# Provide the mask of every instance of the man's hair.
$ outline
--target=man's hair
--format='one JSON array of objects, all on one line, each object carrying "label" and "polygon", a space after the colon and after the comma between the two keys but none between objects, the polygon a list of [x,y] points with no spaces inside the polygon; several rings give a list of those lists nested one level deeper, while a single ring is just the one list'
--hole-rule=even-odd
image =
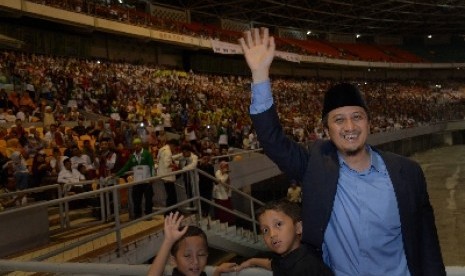
[{"label": "man's hair", "polygon": [[175,146],[178,146],[179,145],[179,141],[175,139],[169,139],[167,142],[167,144]]},{"label": "man's hair", "polygon": [[99,141],[102,142],[110,142],[111,139],[108,137],[104,137]]},{"label": "man's hair", "polygon": [[83,168],[85,168],[87,167],[83,164],[82,163],[78,164],[77,170],[79,171]]},{"label": "man's hair", "polygon": [[292,219],[294,223],[298,222],[302,220],[301,213],[301,209],[299,205],[290,201],[286,199],[279,199],[281,200],[276,200],[268,202],[257,210],[256,215],[257,219],[267,211],[270,210],[278,211],[283,213],[288,216]]},{"label": "man's hair", "polygon": [[[186,233],[173,244],[171,248],[170,252],[172,256],[175,256],[180,247],[180,243],[184,240],[189,237],[193,237],[197,236],[202,238],[204,241],[207,248],[208,248],[208,242],[207,237],[204,231],[200,228],[196,226],[190,225],[189,225]],[[180,231],[182,228],[181,226]]]}]

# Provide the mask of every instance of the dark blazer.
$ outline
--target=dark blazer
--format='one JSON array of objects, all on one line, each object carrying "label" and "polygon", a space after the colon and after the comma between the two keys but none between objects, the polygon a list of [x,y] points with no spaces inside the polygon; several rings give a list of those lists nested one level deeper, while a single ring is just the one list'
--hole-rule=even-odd
[{"label": "dark blazer", "polygon": [[[339,175],[339,165],[336,146],[330,140],[318,140],[309,149],[305,148],[288,138],[283,131],[274,104],[270,109],[262,113],[251,115],[258,139],[268,157],[275,162],[282,171],[291,178],[299,180],[303,183],[302,187],[303,195],[302,203],[303,227],[304,231],[302,241],[321,255],[321,250],[325,231],[330,219],[336,192]],[[382,152],[373,148],[383,158],[393,185],[399,209],[404,248],[408,266],[411,275],[446,275],[436,230],[433,210],[430,204],[423,172],[417,163],[407,158],[390,153]]]}]

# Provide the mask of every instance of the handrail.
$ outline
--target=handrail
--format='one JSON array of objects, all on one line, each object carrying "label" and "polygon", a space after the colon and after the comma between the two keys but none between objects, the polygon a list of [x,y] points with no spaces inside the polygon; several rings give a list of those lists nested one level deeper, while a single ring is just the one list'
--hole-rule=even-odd
[{"label": "handrail", "polygon": [[257,149],[251,150],[245,150],[241,149],[240,151],[226,154],[227,155],[223,155],[215,156],[211,157],[211,160],[217,160],[223,158],[227,158],[245,154],[248,155],[253,154],[251,153],[263,152],[263,149],[261,148]]},{"label": "handrail", "polygon": [[[0,260],[0,272],[16,271],[35,272],[44,272],[64,274],[81,275],[97,274],[98,275],[126,275],[130,276],[135,275],[146,275],[149,269],[149,265],[110,264],[104,263],[64,263],[42,262],[20,261]],[[271,276],[273,272],[258,268],[249,268],[240,272],[240,276]],[[448,276],[461,276],[465,275],[465,266],[446,266],[446,271]],[[208,266],[205,267],[205,271],[207,275],[213,275],[214,266]],[[233,273],[222,273],[223,276],[233,276],[239,274]],[[171,270],[167,270],[167,275],[171,275]]]},{"label": "handrail", "polygon": [[97,263],[99,264],[89,263],[63,263],[41,262],[24,261],[0,260],[0,271],[17,271],[40,272],[67,273],[72,273],[73,275],[80,274],[90,274],[88,273],[103,275],[146,275],[150,266],[146,265],[133,265],[113,264]]},{"label": "handrail", "polygon": [[[0,260],[0,272],[14,271],[37,272],[46,272],[59,274],[86,275],[92,274],[103,275],[147,275],[150,265],[109,264],[105,263],[64,263],[42,262],[18,261]],[[273,272],[258,268],[249,268],[240,272],[240,276],[271,276]],[[209,265],[204,268],[207,275],[212,275],[215,267]],[[171,275],[172,267],[168,265],[165,269],[165,273],[162,275]],[[222,273],[223,276],[233,276],[238,274],[232,272],[230,273]]]}]

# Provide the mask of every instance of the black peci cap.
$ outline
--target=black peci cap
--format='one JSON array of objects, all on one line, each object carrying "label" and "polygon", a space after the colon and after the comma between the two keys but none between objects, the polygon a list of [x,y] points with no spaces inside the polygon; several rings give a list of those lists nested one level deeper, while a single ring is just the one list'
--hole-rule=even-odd
[{"label": "black peci cap", "polygon": [[331,111],[337,108],[347,106],[359,106],[365,109],[366,112],[368,109],[364,99],[360,92],[356,86],[349,83],[341,83],[332,87],[325,93],[322,114],[322,119]]}]

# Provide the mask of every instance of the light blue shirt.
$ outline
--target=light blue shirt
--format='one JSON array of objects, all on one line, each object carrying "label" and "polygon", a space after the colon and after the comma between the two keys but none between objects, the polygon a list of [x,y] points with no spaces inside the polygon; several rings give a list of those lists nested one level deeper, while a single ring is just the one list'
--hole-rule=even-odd
[{"label": "light blue shirt", "polygon": [[250,114],[258,114],[263,112],[269,109],[273,104],[273,99],[271,91],[271,84],[269,80],[256,84],[251,84],[252,90],[251,102],[250,109]]},{"label": "light blue shirt", "polygon": [[352,276],[357,275],[392,275],[399,276],[410,275],[408,268],[402,240],[400,217],[396,198],[392,183],[388,174],[385,164],[380,155],[368,147],[371,158],[371,165],[366,171],[358,172],[350,168],[339,155],[340,174],[333,208],[330,220],[324,236],[323,251],[323,259],[332,269],[336,275]]},{"label": "light blue shirt", "polygon": [[[371,159],[371,165],[364,173],[351,170],[339,155],[340,173],[333,209],[330,220],[324,236],[323,249],[323,258],[337,276],[372,275],[385,275],[406,276],[410,275],[407,265],[403,244],[399,212],[396,198],[392,183],[387,171],[385,164],[380,155],[369,148]],[[261,113],[269,109],[273,104],[270,80],[256,84],[252,84],[252,96],[250,108],[250,114],[256,114]]]}]

